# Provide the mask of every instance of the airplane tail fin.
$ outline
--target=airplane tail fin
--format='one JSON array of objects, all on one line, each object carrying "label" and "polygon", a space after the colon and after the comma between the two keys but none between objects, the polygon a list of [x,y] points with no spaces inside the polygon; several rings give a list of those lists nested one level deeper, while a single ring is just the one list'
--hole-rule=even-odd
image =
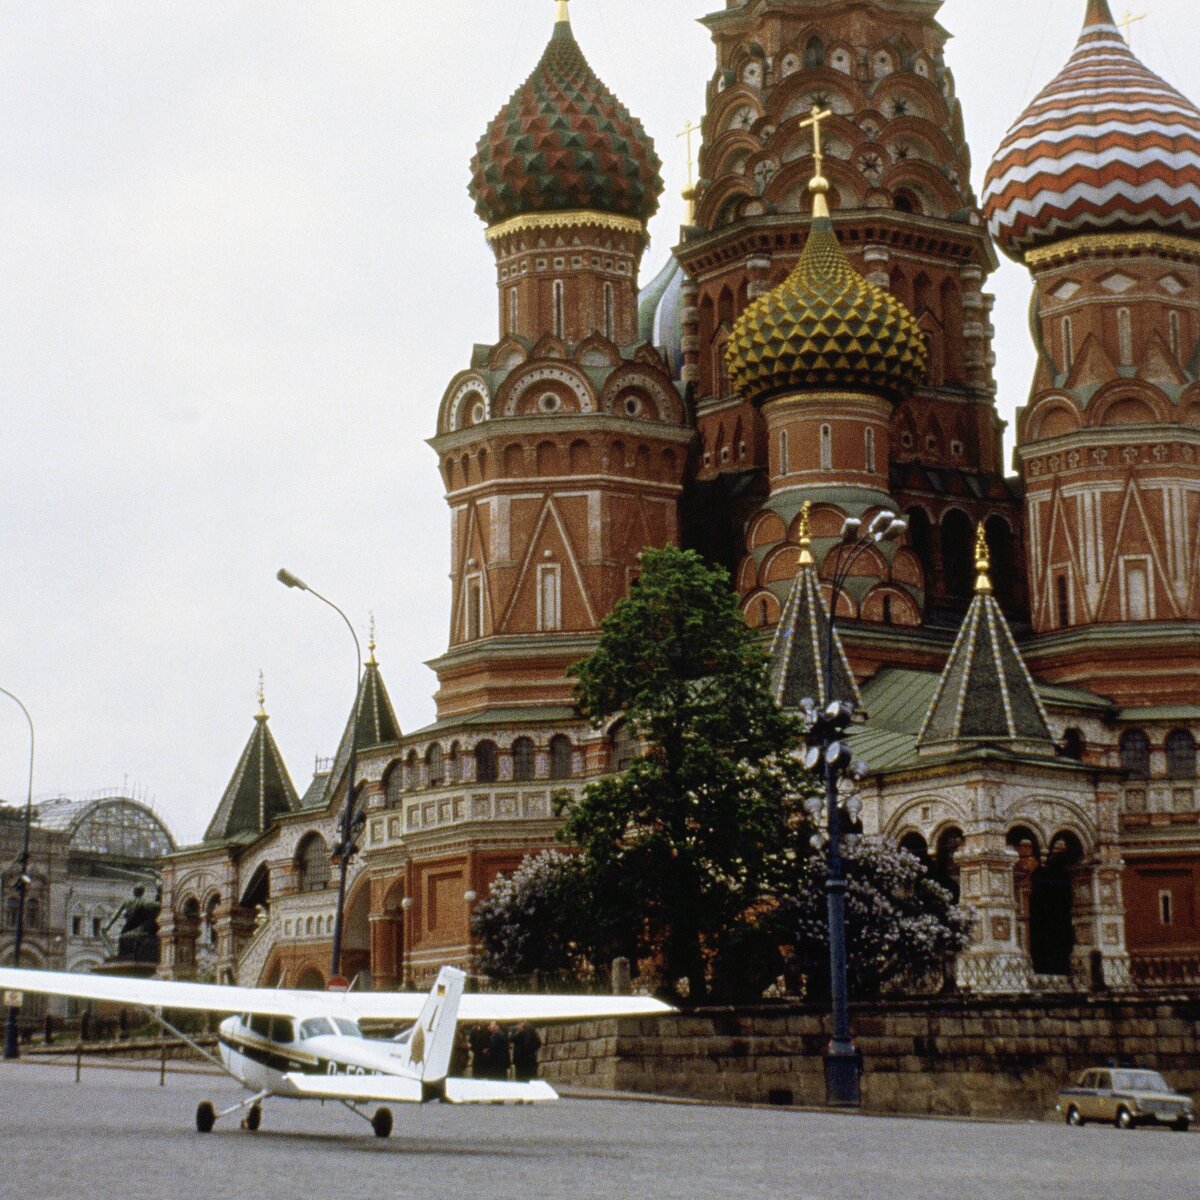
[{"label": "airplane tail fin", "polygon": [[443,967],[413,1027],[402,1037],[395,1052],[404,1071],[423,1081],[435,1082],[444,1079],[448,1073],[454,1043],[459,1005],[463,994],[466,976],[460,969]]}]

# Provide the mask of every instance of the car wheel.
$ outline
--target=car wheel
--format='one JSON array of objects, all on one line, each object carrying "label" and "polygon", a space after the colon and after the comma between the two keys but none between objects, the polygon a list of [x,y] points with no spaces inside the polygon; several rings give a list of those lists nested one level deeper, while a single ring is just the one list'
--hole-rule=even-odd
[{"label": "car wheel", "polygon": [[1077,1127],[1085,1125],[1085,1121],[1078,1109],[1074,1105],[1067,1109],[1065,1116],[1066,1124]]},{"label": "car wheel", "polygon": [[1179,1118],[1172,1123],[1172,1130],[1179,1132],[1187,1132],[1190,1127],[1190,1120],[1186,1118]]},{"label": "car wheel", "polygon": [[1122,1129],[1131,1129],[1134,1123],[1132,1115],[1127,1108],[1122,1107],[1118,1111],[1114,1122],[1117,1128]]}]

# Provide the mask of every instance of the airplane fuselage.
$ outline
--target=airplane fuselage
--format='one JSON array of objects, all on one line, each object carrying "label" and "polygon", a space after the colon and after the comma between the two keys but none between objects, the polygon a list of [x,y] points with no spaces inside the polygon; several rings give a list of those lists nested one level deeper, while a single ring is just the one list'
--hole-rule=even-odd
[{"label": "airplane fuselage", "polygon": [[[219,1052],[227,1069],[253,1091],[298,1098],[302,1093],[285,1078],[288,1074],[331,1076],[358,1076],[377,1075],[413,1077],[410,1072],[403,1070],[390,1044],[366,1041],[351,1022],[327,1017],[300,1019],[239,1015],[224,1019],[219,1026]],[[355,1029],[353,1033],[339,1031],[342,1025]]]}]

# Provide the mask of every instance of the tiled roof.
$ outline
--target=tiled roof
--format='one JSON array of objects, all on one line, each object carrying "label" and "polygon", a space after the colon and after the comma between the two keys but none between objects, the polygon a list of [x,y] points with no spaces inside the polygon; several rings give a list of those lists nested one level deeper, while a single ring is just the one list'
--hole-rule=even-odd
[{"label": "tiled roof", "polygon": [[560,20],[537,67],[491,124],[479,143],[472,164],[471,195],[481,218],[490,226],[518,216],[562,211],[593,211],[648,221],[657,210],[663,184],[659,174],[661,163],[641,124],[595,74],[582,53],[568,21]]},{"label": "tiled roof", "polygon": [[736,320],[724,353],[732,386],[743,398],[754,400],[805,390],[863,388],[898,396],[909,395],[924,378],[928,354],[924,336],[906,307],[886,290],[867,281],[846,259],[828,216],[816,216],[797,266],[780,285],[751,303]]},{"label": "tiled roof", "polygon": [[261,711],[256,717],[254,729],[204,836],[204,842],[221,842],[242,835],[257,835],[265,832],[276,818],[299,807],[299,799],[270,730],[266,713]]},{"label": "tiled roof", "polygon": [[1107,0],[1090,0],[1083,33],[1066,67],[1034,100],[1006,136],[989,169],[982,199],[994,237],[1005,251],[1019,260],[1029,248],[1081,233],[1157,229],[1186,233],[1200,232],[1200,109],[1143,65],[1131,52],[1113,19]]},{"label": "tiled roof", "polygon": [[829,619],[814,567],[804,563],[800,568],[778,624],[770,652],[771,688],[776,701],[786,709],[797,710],[805,697],[824,705],[831,699],[851,701],[861,711],[862,700],[835,626],[833,633],[832,697],[826,694],[826,664],[828,659]]}]

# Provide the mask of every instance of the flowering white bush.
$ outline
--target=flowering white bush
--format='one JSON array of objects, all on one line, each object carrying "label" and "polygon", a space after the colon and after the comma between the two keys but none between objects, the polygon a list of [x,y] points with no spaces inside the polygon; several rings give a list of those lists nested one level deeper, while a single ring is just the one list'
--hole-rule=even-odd
[{"label": "flowering white bush", "polygon": [[[843,857],[848,885],[846,900],[846,935],[851,994],[874,995],[885,989],[920,984],[944,971],[970,940],[971,911],[957,905],[949,891],[929,876],[925,864],[908,852],[877,839],[850,836],[843,840]],[[789,924],[796,937],[794,967],[805,975],[810,993],[821,995],[828,991],[829,981],[826,863],[823,854],[814,854],[801,860],[796,894],[781,905],[779,915],[785,929]]]}]

